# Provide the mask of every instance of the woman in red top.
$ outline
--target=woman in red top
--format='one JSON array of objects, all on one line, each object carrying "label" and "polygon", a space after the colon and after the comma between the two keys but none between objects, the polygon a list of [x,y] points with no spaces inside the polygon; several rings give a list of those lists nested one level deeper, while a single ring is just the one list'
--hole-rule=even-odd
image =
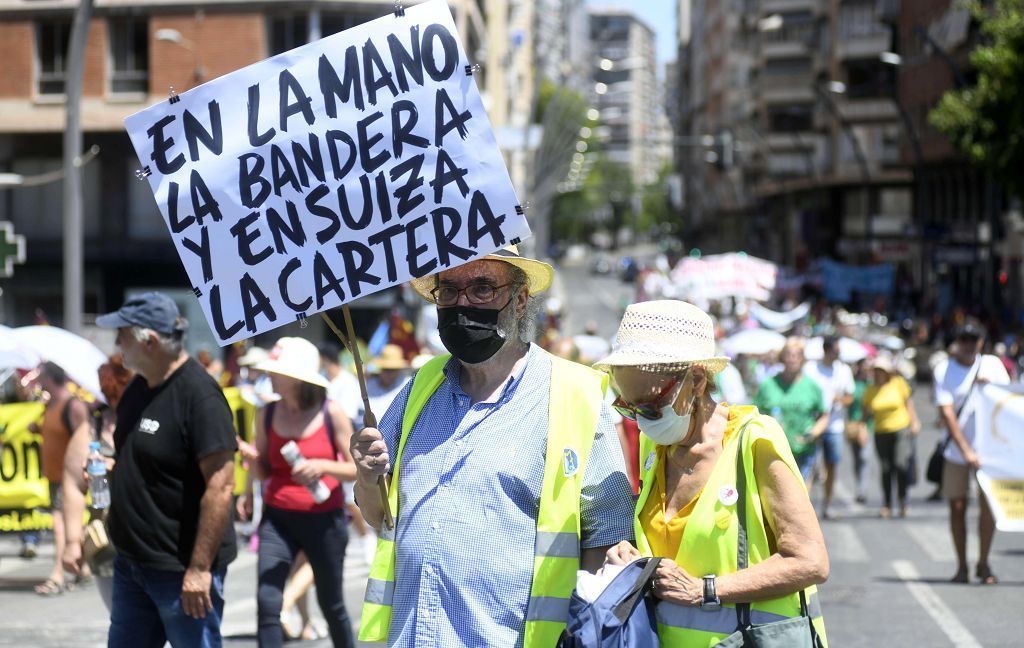
[{"label": "woman in red top", "polygon": [[[314,345],[302,338],[279,339],[267,360],[256,367],[269,373],[274,389],[281,399],[265,407],[257,418],[254,443],[259,453],[256,470],[265,482],[263,515],[259,530],[260,538],[258,560],[258,638],[261,648],[282,646],[284,639],[280,619],[283,591],[297,552],[304,550],[313,569],[318,601],[334,646],[353,646],[354,641],[349,617],[344,605],[342,584],[343,564],[348,539],[341,482],[355,480],[356,470],[348,451],[352,427],[342,408],[326,399],[327,380],[319,374],[319,352]],[[293,441],[303,459],[288,461],[288,446]]]}]

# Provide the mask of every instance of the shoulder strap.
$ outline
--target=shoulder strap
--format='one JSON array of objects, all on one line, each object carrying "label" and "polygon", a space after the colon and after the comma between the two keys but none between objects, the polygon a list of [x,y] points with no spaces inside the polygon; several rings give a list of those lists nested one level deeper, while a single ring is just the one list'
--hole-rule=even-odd
[{"label": "shoulder strap", "polygon": [[61,413],[61,420],[69,437],[73,436],[74,430],[71,419],[71,409],[72,405],[76,399],[73,396],[68,398],[63,407]]},{"label": "shoulder strap", "polygon": [[337,460],[338,454],[338,448],[336,444],[334,423],[330,411],[329,406],[330,400],[325,398],[322,409],[322,413],[326,430],[334,455],[335,460]]},{"label": "shoulder strap", "polygon": [[652,586],[655,572],[662,559],[658,557],[641,558],[646,561],[646,565],[637,577],[631,589],[619,604],[611,611],[620,623],[624,625],[639,600],[645,596]]},{"label": "shoulder strap", "polygon": [[971,381],[967,392],[964,399],[959,408],[955,411],[955,416],[958,421],[960,416],[971,396],[979,373],[980,373],[981,365],[984,356],[980,353],[976,360],[971,377]]},{"label": "shoulder strap", "polygon": [[267,404],[264,408],[264,423],[265,433],[269,438],[270,430],[271,432],[273,414],[276,403],[272,402]]}]

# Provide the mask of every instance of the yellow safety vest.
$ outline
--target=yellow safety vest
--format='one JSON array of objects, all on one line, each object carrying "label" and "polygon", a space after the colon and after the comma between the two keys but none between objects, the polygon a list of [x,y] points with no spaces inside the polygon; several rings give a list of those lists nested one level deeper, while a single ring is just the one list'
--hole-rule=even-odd
[{"label": "yellow safety vest", "polygon": [[[580,497],[583,479],[607,382],[606,375],[577,364],[549,355],[552,365],[549,398],[549,423],[544,474],[539,505],[533,576],[524,632],[524,648],[555,646],[566,624],[569,600],[580,564]],[[360,641],[382,642],[388,640],[395,586],[396,532],[381,528],[366,590],[359,633]],[[392,461],[393,471],[389,499],[398,526],[398,483],[402,453],[410,432],[425,404],[444,380],[443,368],[449,356],[439,356],[426,364],[416,374],[405,410],[397,452]]]},{"label": "yellow safety vest", "polygon": [[[738,525],[736,503],[725,504],[721,495],[724,486],[735,488],[739,430],[749,421],[742,450],[746,474],[748,565],[764,562],[771,554],[757,482],[754,476],[753,446],[756,439],[767,439],[782,450],[782,457],[797,476],[799,471],[791,454],[785,436],[769,417],[761,416],[754,407],[751,412],[745,416],[727,442],[688,520],[674,561],[693,576],[732,574],[737,571]],[[656,610],[661,645],[670,648],[712,647],[737,629],[737,616],[734,604],[723,604],[717,612],[660,601]],[[638,549],[645,556],[652,556],[649,543],[639,522],[639,516],[650,493],[658,465],[657,444],[641,433],[639,448],[640,471],[642,488],[636,507],[634,526]],[[756,625],[782,620],[800,615],[799,593],[751,603],[751,622]],[[816,587],[812,586],[805,590],[809,613],[817,631],[826,647],[825,629]]]}]

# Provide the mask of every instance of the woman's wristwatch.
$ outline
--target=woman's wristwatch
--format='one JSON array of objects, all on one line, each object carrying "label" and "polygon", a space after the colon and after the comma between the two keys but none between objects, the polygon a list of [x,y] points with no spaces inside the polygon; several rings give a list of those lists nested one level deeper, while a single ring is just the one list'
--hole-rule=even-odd
[{"label": "woman's wristwatch", "polygon": [[710,574],[703,577],[703,597],[699,607],[703,610],[710,611],[717,611],[721,606],[721,602],[716,593],[715,583],[716,575]]}]

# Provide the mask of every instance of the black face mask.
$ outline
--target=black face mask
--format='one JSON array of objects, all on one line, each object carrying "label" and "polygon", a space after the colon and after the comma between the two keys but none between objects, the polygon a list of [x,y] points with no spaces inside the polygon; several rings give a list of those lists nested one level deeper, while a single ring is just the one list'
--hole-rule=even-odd
[{"label": "black face mask", "polygon": [[511,299],[500,309],[484,309],[471,306],[458,305],[438,309],[438,329],[440,338],[446,349],[457,359],[468,364],[477,364],[488,360],[498,352],[506,341],[506,335],[498,327],[499,314],[511,303]]}]

